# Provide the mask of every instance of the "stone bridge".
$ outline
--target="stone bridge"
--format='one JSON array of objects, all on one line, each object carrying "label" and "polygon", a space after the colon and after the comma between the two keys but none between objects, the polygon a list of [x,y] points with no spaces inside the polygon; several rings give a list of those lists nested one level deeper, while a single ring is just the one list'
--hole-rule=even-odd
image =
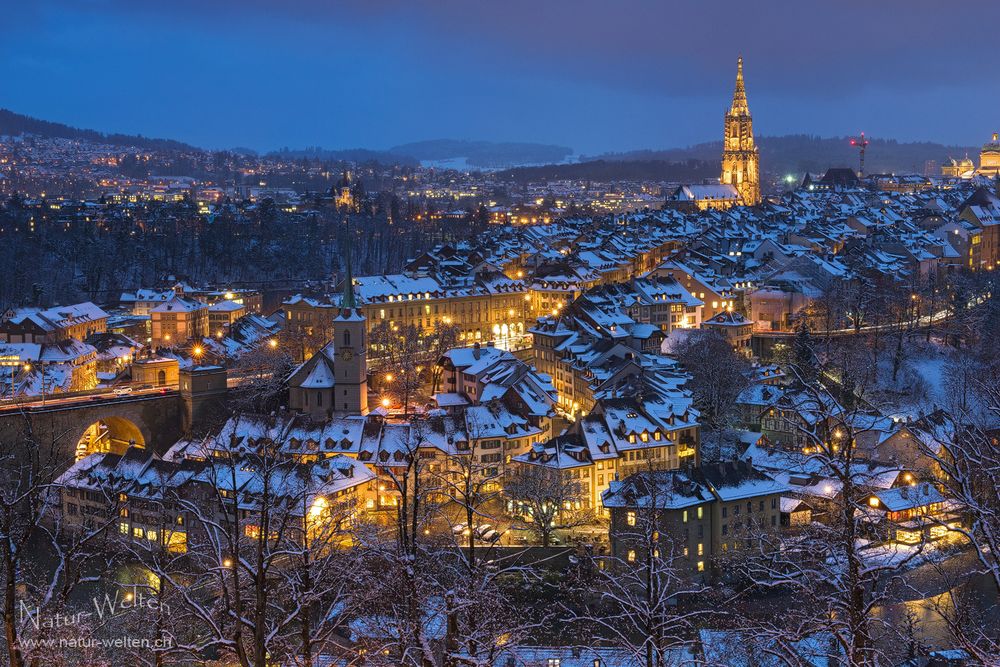
[{"label": "stone bridge", "polygon": [[105,400],[85,400],[46,405],[12,406],[0,412],[0,443],[23,439],[30,431],[34,440],[44,447],[54,446],[72,460],[77,454],[78,444],[86,451],[112,451],[120,453],[132,442],[162,452],[183,435],[183,402],[177,390],[163,394],[130,396]]},{"label": "stone bridge", "polygon": [[227,395],[227,379],[225,370],[213,367],[182,372],[179,389],[117,396],[112,395],[61,397],[52,397],[50,401],[0,407],[0,443],[23,441],[30,431],[32,439],[41,447],[54,449],[68,461],[93,452],[106,451],[121,453],[132,443],[162,453],[183,436],[216,423],[224,412]]}]

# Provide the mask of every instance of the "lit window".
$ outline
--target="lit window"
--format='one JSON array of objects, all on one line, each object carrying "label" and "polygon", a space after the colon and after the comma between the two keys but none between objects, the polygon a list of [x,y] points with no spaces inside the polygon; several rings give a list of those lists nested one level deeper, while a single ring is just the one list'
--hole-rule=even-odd
[{"label": "lit window", "polygon": [[697,564],[697,569],[700,573],[704,571],[704,561],[698,561]]},{"label": "lit window", "polygon": [[697,510],[697,515],[698,519],[702,519],[703,517],[703,507],[698,507]]},{"label": "lit window", "polygon": [[636,552],[633,550],[629,550],[627,556],[627,560],[631,563],[635,562],[636,558]]},{"label": "lit window", "polygon": [[633,511],[629,511],[627,514],[627,524],[630,526],[635,526],[636,522],[636,513]]},{"label": "lit window", "polygon": [[703,556],[704,554],[704,547],[703,543],[698,543],[698,556]]},{"label": "lit window", "polygon": [[688,512],[687,510],[683,510],[682,515],[682,522],[686,523],[687,521],[688,523]]}]

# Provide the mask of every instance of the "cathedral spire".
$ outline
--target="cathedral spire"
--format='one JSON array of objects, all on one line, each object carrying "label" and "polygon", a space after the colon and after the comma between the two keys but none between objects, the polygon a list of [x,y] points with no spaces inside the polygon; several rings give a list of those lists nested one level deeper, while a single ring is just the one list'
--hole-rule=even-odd
[{"label": "cathedral spire", "polygon": [[731,185],[738,192],[740,200],[744,205],[755,205],[760,202],[759,167],[759,154],[753,138],[752,119],[747,102],[743,74],[743,63],[741,55],[737,62],[737,74],[732,104],[724,119],[724,144],[720,184]]},{"label": "cathedral spire", "polygon": [[731,115],[749,114],[749,110],[745,90],[743,72],[743,63],[742,56],[739,56],[737,63],[737,72],[735,88],[732,103],[730,110]]}]

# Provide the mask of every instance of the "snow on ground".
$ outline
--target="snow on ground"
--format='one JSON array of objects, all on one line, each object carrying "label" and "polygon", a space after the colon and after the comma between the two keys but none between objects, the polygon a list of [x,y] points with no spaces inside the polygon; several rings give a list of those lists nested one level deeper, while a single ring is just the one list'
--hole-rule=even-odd
[{"label": "snow on ground", "polygon": [[892,357],[887,354],[880,357],[878,373],[878,389],[872,393],[873,401],[885,414],[903,419],[914,419],[948,405],[949,399],[946,387],[947,368],[954,352],[942,345],[920,341],[908,343],[904,359],[894,380],[892,376]]},{"label": "snow on ground", "polygon": [[910,366],[925,382],[927,386],[927,399],[939,405],[943,405],[947,400],[944,384],[945,370],[949,357],[943,353],[935,354],[930,353],[910,360]]},{"label": "snow on ground", "polygon": [[867,567],[893,567],[902,566],[907,569],[927,563],[944,561],[953,556],[961,550],[961,546],[950,540],[943,540],[938,542],[926,543],[921,545],[889,544],[872,545],[863,548],[861,554]]}]

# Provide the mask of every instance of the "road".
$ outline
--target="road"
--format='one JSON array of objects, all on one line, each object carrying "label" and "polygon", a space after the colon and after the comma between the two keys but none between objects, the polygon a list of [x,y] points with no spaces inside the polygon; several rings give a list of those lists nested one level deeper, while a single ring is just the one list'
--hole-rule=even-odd
[{"label": "road", "polygon": [[160,387],[154,388],[133,389],[130,393],[117,393],[113,390],[104,389],[91,392],[64,396],[59,394],[14,401],[6,400],[0,403],[0,414],[23,411],[36,412],[47,410],[68,409],[75,407],[84,407],[99,404],[119,403],[140,400],[148,400],[166,395],[177,395],[177,387]]},{"label": "road", "polygon": [[[933,314],[921,316],[915,320],[909,320],[899,323],[895,322],[878,325],[868,325],[858,328],[850,327],[825,331],[810,330],[810,336],[843,336],[870,333],[882,331],[893,331],[901,328],[906,329],[919,330],[948,319],[950,312],[946,309]],[[754,336],[781,338],[795,337],[796,331],[755,331],[753,332]],[[987,297],[978,297],[969,303],[970,308],[981,305]]]}]

